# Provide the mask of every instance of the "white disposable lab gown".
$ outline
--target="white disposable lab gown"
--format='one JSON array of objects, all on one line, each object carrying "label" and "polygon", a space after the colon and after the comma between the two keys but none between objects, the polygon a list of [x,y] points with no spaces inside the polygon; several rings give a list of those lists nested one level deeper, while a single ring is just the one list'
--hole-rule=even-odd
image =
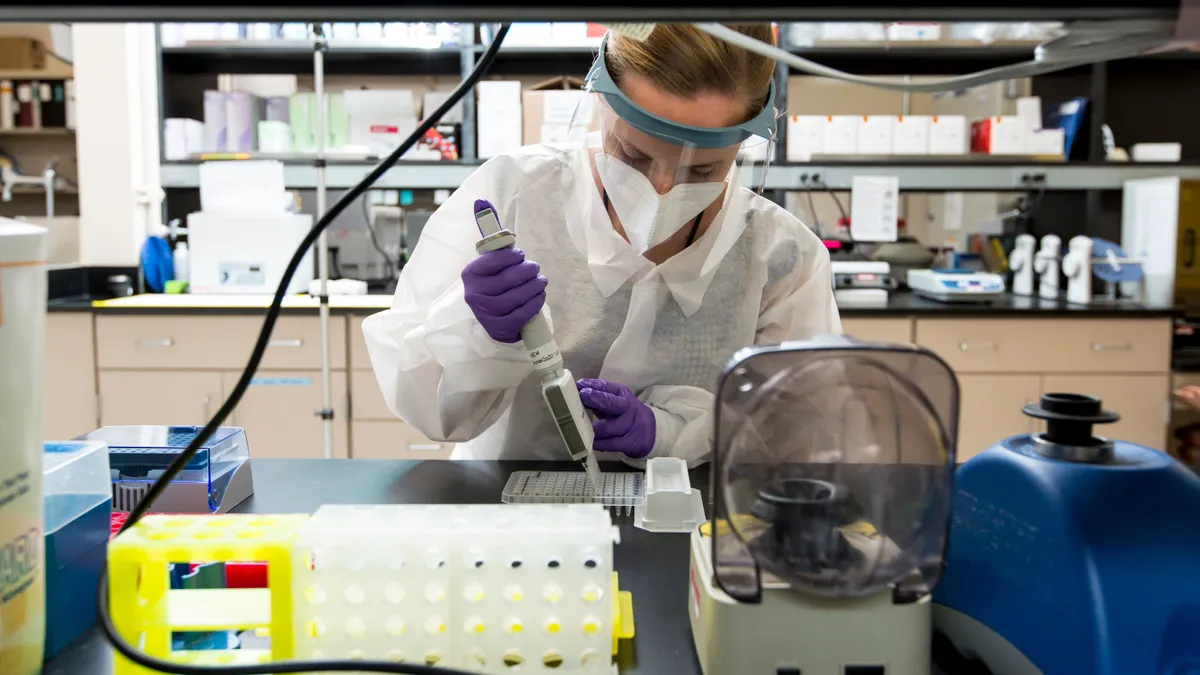
[{"label": "white disposable lab gown", "polygon": [[[432,440],[457,442],[452,458],[568,460],[523,344],[507,345],[491,340],[465,303],[461,269],[476,256],[475,244],[480,237],[472,212],[475,199],[489,199],[529,260],[536,261],[549,281],[546,306],[566,367],[578,378],[601,378],[629,386],[653,410],[658,426],[652,455],[683,457],[692,466],[709,458],[712,432],[709,412],[720,373],[733,352],[743,347],[841,332],[833,296],[828,253],[818,238],[786,210],[742,187],[727,190],[723,207],[710,228],[690,247],[658,266],[644,259],[613,229],[591,175],[586,148],[580,147],[531,146],[490,160],[467,179],[429,220],[399,280],[392,308],[369,317],[362,326],[374,369],[389,409]],[[600,460],[624,457],[598,452]]]}]

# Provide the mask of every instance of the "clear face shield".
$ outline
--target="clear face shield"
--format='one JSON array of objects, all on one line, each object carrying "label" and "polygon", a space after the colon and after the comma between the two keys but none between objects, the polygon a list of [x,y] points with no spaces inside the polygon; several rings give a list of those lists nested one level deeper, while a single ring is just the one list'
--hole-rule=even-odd
[{"label": "clear face shield", "polygon": [[[586,100],[578,107],[569,137],[584,138],[593,180],[603,206],[618,231],[640,255],[665,244],[675,251],[691,245],[716,224],[724,206],[746,196],[739,186],[760,192],[773,151],[775,121],[774,90],[765,108],[751,120],[733,127],[694,127],[660,117],[633,102],[613,81],[606,67],[606,37],[588,79]],[[703,116],[703,111],[692,109],[683,114]]]},{"label": "clear face shield", "polygon": [[714,518],[713,555],[717,584],[736,600],[757,602],[764,587],[784,585],[820,597],[854,597],[891,589],[894,602],[912,602],[928,594],[940,578],[949,525],[958,405],[958,382],[945,362],[919,348],[869,344],[841,338],[748,349],[736,356],[719,385],[714,453]]}]

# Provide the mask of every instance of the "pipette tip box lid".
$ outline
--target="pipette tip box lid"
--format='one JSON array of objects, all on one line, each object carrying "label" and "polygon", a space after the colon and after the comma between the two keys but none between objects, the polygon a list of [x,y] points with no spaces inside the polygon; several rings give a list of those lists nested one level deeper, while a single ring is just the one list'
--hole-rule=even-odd
[{"label": "pipette tip box lid", "polygon": [[[244,429],[235,427],[219,427],[201,447],[155,502],[155,511],[178,513],[225,513],[253,494],[253,488],[247,437]],[[148,491],[153,483],[200,432],[203,427],[187,426],[144,425],[140,426],[108,426],[78,437],[76,441],[99,441],[108,444],[113,507],[117,511],[131,511]]]}]

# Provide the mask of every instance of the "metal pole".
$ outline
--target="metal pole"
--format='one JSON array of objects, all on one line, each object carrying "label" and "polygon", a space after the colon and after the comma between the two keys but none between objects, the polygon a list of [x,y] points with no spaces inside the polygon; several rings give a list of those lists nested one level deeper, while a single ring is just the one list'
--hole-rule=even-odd
[{"label": "metal pole", "polygon": [[[318,238],[317,247],[319,285],[318,289],[319,309],[322,393],[322,408],[317,414],[323,419],[324,456],[327,460],[333,458],[334,448],[334,413],[332,401],[329,334],[330,314],[328,291],[328,244],[326,235],[323,231]],[[315,160],[316,184],[316,219],[322,218],[327,208],[325,167],[326,111],[324,89],[324,52],[326,45],[321,24],[314,24],[314,73],[316,156]]]},{"label": "metal pole", "polygon": [[[473,91],[461,100],[462,119],[461,126],[461,136],[458,140],[459,144],[459,156],[461,160],[476,160],[476,152],[475,97]],[[460,76],[464,78],[468,76],[474,66],[475,60],[475,24],[465,23],[459,25]],[[426,111],[427,115],[432,111]]]}]

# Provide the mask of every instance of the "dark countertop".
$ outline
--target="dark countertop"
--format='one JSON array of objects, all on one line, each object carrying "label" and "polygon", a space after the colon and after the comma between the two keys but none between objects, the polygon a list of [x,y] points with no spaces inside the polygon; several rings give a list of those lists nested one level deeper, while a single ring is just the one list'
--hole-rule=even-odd
[{"label": "dark countertop", "polygon": [[[255,495],[235,509],[243,513],[311,513],[324,504],[452,503],[496,503],[511,472],[521,469],[563,469],[562,463],[469,461],[281,460],[259,459],[254,462]],[[693,646],[687,609],[689,553],[688,534],[651,534],[622,522],[620,543],[614,547],[614,562],[622,589],[632,591],[637,632],[632,645],[623,645],[618,660],[620,673],[700,674]],[[95,628],[46,665],[42,675],[112,675],[110,649]],[[693,485],[708,493],[707,466],[692,472]]]},{"label": "dark countertop", "polygon": [[1128,301],[1107,301],[1095,298],[1090,305],[1077,305],[1061,300],[1053,300],[1008,294],[987,303],[946,303],[924,298],[909,292],[892,293],[886,306],[869,306],[839,305],[839,312],[843,318],[869,318],[875,316],[919,316],[937,318],[1012,316],[1095,318],[1138,317],[1172,317],[1178,312],[1172,306],[1151,306]]},{"label": "dark countertop", "polygon": [[[1168,306],[1152,306],[1131,302],[1112,302],[1097,299],[1090,305],[1075,305],[1064,301],[1008,295],[985,304],[963,303],[943,303],[904,292],[891,295],[886,305],[839,305],[839,312],[843,318],[915,317],[976,318],[1023,316],[1086,318],[1167,318],[1179,314],[1175,308]],[[85,311],[113,315],[242,315],[262,316],[266,310],[260,307],[94,307],[89,300],[76,297],[51,300],[47,306],[50,312],[76,312]],[[331,313],[337,315],[369,315],[386,308],[390,296],[384,296],[377,307],[331,307]],[[282,309],[284,315],[315,315],[317,310],[309,306]]]},{"label": "dark countertop", "polygon": [[[234,510],[249,513],[311,513],[326,504],[453,503],[497,503],[509,476],[515,470],[562,470],[563,463],[498,461],[316,460],[257,459],[254,463],[255,495]],[[631,642],[623,642],[616,663],[621,674],[702,675],[694,649],[688,612],[689,535],[651,533],[632,527],[631,519],[619,520],[621,540],[614,548],[614,567],[619,574],[621,589],[632,592],[637,633]],[[112,651],[95,627],[45,665],[43,675],[112,675]],[[690,472],[692,486],[701,490],[707,501],[709,473],[707,464]],[[952,675],[979,675],[982,671],[971,667]],[[930,675],[950,675],[933,666]],[[940,644],[935,639],[934,650],[937,655]]]}]

